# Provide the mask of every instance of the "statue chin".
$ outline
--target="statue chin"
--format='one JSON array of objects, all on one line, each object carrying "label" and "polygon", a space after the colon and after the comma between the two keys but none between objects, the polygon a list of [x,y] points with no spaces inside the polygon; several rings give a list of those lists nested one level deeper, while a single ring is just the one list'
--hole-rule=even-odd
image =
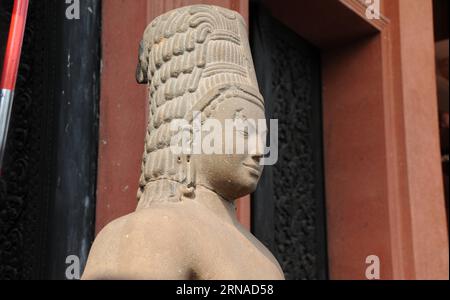
[{"label": "statue chin", "polygon": [[238,180],[234,181],[236,182],[235,188],[238,193],[234,198],[239,198],[244,196],[250,194],[255,191],[258,183],[259,176],[259,174],[257,178],[255,178],[255,175],[242,172],[239,176]]}]

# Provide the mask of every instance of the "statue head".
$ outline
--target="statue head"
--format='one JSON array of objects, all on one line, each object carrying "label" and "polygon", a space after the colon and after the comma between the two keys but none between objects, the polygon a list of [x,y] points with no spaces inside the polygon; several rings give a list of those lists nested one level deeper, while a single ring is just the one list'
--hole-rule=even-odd
[{"label": "statue head", "polygon": [[[249,193],[255,189],[262,170],[259,162],[262,156],[264,130],[248,130],[256,123],[247,123],[248,120],[261,120],[265,119],[263,99],[259,91],[248,41],[246,25],[242,17],[235,12],[221,7],[202,5],[193,5],[169,11],[153,20],[146,28],[139,52],[139,60],[136,76],[138,82],[148,84],[149,98],[149,118],[138,193],[139,207],[145,207],[154,202],[169,201],[180,201],[185,197],[195,197],[195,189],[200,185],[212,190],[227,200],[232,200]],[[246,146],[244,153],[225,154],[227,132],[223,132],[222,153],[218,154],[195,153],[187,154],[175,154],[170,147],[171,141],[175,134],[171,129],[171,122],[176,119],[185,119],[189,125],[195,123],[195,112],[201,124],[213,118],[220,125],[223,131],[227,130],[226,121],[243,122],[247,125],[242,130],[234,126],[232,135],[241,135],[245,140],[250,139],[256,142]]]}]

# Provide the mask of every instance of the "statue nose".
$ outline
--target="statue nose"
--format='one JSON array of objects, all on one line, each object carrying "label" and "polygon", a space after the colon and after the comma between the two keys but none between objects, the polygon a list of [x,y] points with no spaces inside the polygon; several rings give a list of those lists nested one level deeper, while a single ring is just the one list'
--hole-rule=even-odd
[{"label": "statue nose", "polygon": [[253,156],[253,161],[254,159],[255,163],[259,165],[261,157],[259,156]]},{"label": "statue nose", "polygon": [[260,151],[256,151],[258,152],[254,154],[251,155],[253,156],[251,156],[254,161],[258,163],[259,163],[263,155]]}]

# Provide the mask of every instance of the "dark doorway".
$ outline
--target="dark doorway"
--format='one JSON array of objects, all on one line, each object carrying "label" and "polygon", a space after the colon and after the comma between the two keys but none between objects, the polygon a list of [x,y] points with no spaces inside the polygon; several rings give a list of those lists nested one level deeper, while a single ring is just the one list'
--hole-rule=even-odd
[{"label": "dark doorway", "polygon": [[271,16],[269,12],[255,0],[250,8],[250,37],[254,62],[260,89],[265,99],[266,119],[278,119],[278,162],[272,166],[266,166],[256,191],[252,196],[252,232],[275,254],[283,269],[287,279],[327,279],[327,265],[322,158],[322,129],[320,59],[320,51]]}]

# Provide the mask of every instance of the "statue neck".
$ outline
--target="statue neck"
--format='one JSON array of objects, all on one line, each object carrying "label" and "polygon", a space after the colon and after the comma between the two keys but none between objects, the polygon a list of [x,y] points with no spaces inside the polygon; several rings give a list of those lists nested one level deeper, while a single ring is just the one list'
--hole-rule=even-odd
[{"label": "statue neck", "polygon": [[197,185],[195,191],[195,201],[202,205],[206,207],[213,213],[223,221],[227,223],[230,223],[235,225],[239,223],[237,219],[235,201],[233,200],[227,200],[219,195],[217,193],[203,185]]},{"label": "statue neck", "polygon": [[[239,224],[236,214],[235,200],[227,200],[211,189],[201,184],[197,184],[195,188],[194,199],[187,199],[184,201],[194,201],[205,207],[220,219],[225,222],[235,225]],[[152,203],[171,202],[176,202],[180,201],[179,194],[176,192],[179,188],[181,184],[177,182],[168,180],[160,180],[148,183],[142,196],[141,196],[136,210],[150,207]]]}]

